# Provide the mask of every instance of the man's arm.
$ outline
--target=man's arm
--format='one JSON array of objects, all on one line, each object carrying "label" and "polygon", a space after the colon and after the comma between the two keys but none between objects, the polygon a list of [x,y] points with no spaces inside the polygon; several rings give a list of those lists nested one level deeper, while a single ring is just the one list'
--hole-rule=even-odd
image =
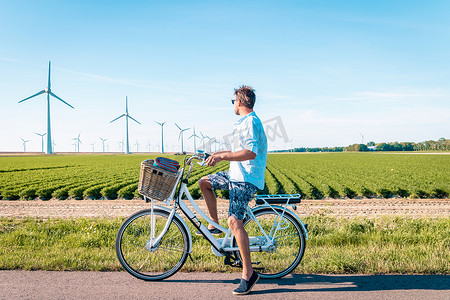
[{"label": "man's arm", "polygon": [[212,154],[206,161],[207,166],[214,166],[219,162],[223,160],[230,161],[241,161],[252,160],[256,158],[256,154],[248,149],[244,149],[239,151],[234,152],[228,151],[223,151]]}]

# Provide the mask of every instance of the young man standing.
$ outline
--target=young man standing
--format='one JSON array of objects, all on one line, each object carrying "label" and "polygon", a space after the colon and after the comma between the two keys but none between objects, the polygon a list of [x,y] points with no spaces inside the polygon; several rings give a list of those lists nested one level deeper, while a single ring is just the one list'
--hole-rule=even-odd
[{"label": "young man standing", "polygon": [[[243,220],[246,207],[253,196],[258,190],[264,188],[264,180],[267,157],[267,140],[260,120],[253,110],[256,98],[253,88],[246,86],[242,86],[234,91],[235,98],[231,101],[234,106],[234,112],[241,117],[234,125],[232,151],[223,151],[212,154],[206,161],[206,165],[213,166],[223,160],[230,161],[230,171],[220,172],[200,178],[199,185],[207,205],[212,220],[218,224],[217,202],[214,190],[223,190],[228,189],[230,202],[229,207],[228,224],[236,239],[242,259],[243,272],[239,287],[232,292],[236,295],[243,295],[249,293],[259,277],[252,267],[250,256],[249,241],[248,236],[243,226]],[[219,230],[209,225],[208,228],[212,234],[220,234]]]}]

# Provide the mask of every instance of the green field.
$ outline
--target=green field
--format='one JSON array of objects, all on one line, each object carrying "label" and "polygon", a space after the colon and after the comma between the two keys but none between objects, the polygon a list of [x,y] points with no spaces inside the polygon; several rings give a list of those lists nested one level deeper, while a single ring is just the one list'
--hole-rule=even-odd
[{"label": "green field", "polygon": [[[262,193],[278,194],[283,193],[301,193],[305,199],[318,199],[326,197],[336,198],[345,197],[353,198],[358,196],[367,197],[383,197],[387,198],[395,196],[418,198],[447,198],[450,192],[450,155],[441,154],[355,153],[319,153],[317,154],[269,154],[266,175],[266,187]],[[148,158],[154,158],[158,155],[107,155],[96,154],[92,155],[14,156],[0,157],[0,199],[8,200],[41,198],[74,199],[115,199],[120,198],[129,199],[139,196],[137,190],[140,168],[140,162]],[[203,176],[215,172],[228,169],[228,163],[223,162],[213,168],[196,166],[192,174],[189,189],[194,198],[200,197],[197,181]],[[182,162],[185,156],[164,155]],[[226,193],[218,195],[226,197]]]}]

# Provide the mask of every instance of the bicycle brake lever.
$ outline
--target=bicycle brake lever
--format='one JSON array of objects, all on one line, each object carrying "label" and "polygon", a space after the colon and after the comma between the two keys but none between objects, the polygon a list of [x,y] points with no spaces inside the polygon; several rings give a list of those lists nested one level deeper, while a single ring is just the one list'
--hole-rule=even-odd
[{"label": "bicycle brake lever", "polygon": [[202,162],[197,162],[198,165],[202,166],[206,166],[206,159],[211,155],[207,153],[204,153],[204,156]]}]

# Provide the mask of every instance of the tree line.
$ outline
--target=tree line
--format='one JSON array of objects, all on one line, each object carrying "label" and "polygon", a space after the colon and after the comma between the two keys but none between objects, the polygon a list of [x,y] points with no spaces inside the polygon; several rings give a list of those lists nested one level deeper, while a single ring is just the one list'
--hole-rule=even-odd
[{"label": "tree line", "polygon": [[450,151],[450,139],[441,138],[437,141],[431,140],[417,143],[411,142],[404,142],[376,143],[372,141],[366,144],[356,144],[350,145],[346,147],[321,147],[309,148],[303,147],[287,150],[273,151],[276,152],[354,152],[377,151]]}]

